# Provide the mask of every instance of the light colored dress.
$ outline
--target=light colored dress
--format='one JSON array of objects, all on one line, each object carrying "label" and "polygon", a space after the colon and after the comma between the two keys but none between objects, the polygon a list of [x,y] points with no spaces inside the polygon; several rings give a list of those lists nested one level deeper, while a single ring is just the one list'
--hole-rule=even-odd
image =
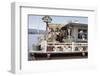
[{"label": "light colored dress", "polygon": [[42,40],[40,44],[41,44],[41,47],[42,51],[46,52],[47,50],[47,41],[46,40]]}]

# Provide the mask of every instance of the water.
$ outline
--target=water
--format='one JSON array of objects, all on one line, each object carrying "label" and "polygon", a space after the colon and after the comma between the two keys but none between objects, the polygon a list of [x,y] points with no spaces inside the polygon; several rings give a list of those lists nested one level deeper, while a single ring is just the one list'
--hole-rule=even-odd
[{"label": "water", "polygon": [[38,37],[42,36],[41,35],[35,34],[28,34],[28,49],[31,50],[32,50],[32,45],[34,44],[38,44],[39,40],[38,42]]}]

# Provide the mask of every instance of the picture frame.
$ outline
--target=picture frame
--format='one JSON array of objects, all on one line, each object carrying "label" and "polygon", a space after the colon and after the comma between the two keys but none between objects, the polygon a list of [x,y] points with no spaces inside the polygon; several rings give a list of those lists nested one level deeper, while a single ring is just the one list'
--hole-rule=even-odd
[{"label": "picture frame", "polygon": [[[58,69],[62,70],[66,70],[69,68],[86,68],[93,67],[94,65],[94,48],[93,48],[95,41],[95,37],[96,25],[95,21],[96,11],[94,8],[82,7],[76,7],[68,6],[68,8],[47,7],[42,7],[40,6],[38,7],[33,4],[27,3],[21,3],[15,2],[11,4],[11,44],[11,71],[14,73],[34,72],[40,72],[55,71]],[[77,38],[79,38],[79,41],[82,40],[81,45],[80,42],[76,43],[75,43],[76,41],[73,42],[71,38],[72,36],[70,33],[70,28],[69,30],[67,29],[68,34],[65,37],[65,32],[63,37],[65,38],[68,36],[69,39],[67,43],[66,41],[63,40],[65,39],[59,39],[60,37],[60,35],[57,40],[57,37],[53,39],[55,40],[50,42],[50,46],[49,43],[47,39],[46,41],[48,42],[49,48],[47,49],[52,49],[50,48],[52,44],[53,48],[54,47],[52,52],[45,50],[47,52],[40,51],[39,48],[41,49],[40,46],[38,46],[34,45],[36,46],[31,45],[31,49],[30,46],[31,42],[37,43],[35,42],[37,41],[30,41],[31,39],[30,34],[34,35],[32,31],[34,31],[29,29],[31,26],[31,28],[35,28],[39,29],[39,28],[43,29],[47,27],[38,26],[34,26],[37,19],[37,23],[39,25],[38,23],[40,23],[38,20],[41,18],[48,17],[48,16],[53,18],[49,20],[55,19],[55,22],[56,22],[62,19],[62,21],[63,23],[63,20],[68,19],[66,22],[69,20],[71,20],[79,19],[79,21],[77,24],[77,20],[75,23],[72,21],[70,23],[74,29],[74,25],[80,24],[78,27],[80,26],[80,27],[77,32]],[[87,47],[88,47],[87,50],[89,51],[83,51],[78,51],[79,54],[75,54],[77,52],[73,51],[75,52],[72,51],[73,47],[73,44],[75,48],[76,47],[80,50],[82,50]],[[65,49],[64,47],[65,45],[71,47],[71,52],[67,52],[67,53],[63,51],[64,52],[60,51],[63,49]],[[40,33],[42,32],[45,34],[41,34],[44,36],[48,31],[45,33],[46,32],[40,31],[38,29],[38,33],[34,32],[40,36]],[[49,38],[49,35],[45,35],[48,37],[39,37],[42,38]],[[69,58],[65,56],[72,55],[71,57],[72,58],[66,59]],[[87,23],[84,28],[83,30],[83,27],[84,23]],[[84,46],[84,48],[81,48],[77,47],[78,46]],[[55,26],[50,27],[54,30]],[[81,25],[80,23],[82,20],[83,22]],[[30,25],[32,21],[34,24]],[[79,34],[81,33],[85,33],[83,35]],[[56,32],[57,33],[61,33],[60,31]],[[59,26],[58,28],[62,28],[62,25],[61,27]],[[33,49],[32,48],[36,50],[38,51],[31,50]],[[46,24],[48,25],[52,25],[52,24]],[[70,45],[69,41],[71,41],[71,43]],[[45,56],[45,58],[41,58],[44,56]],[[74,58],[77,56],[78,56],[78,58]],[[66,27],[64,26],[63,26],[64,29]],[[58,43],[56,43],[54,44],[55,41]],[[44,20],[43,18],[44,22],[47,22]],[[41,23],[40,25],[42,25],[42,21]],[[86,42],[85,44],[82,42]],[[57,50],[61,50],[59,51],[55,51]],[[53,23],[53,25],[56,24],[54,23]],[[55,33],[55,32],[56,31],[52,32]],[[44,44],[43,42],[42,46]],[[38,48],[38,50],[37,50],[37,46]],[[75,56],[73,57],[72,57],[73,55]],[[39,55],[40,57],[40,58],[38,57]],[[87,40],[89,41],[84,41]],[[81,52],[81,56],[80,53],[80,52]],[[70,53],[72,54],[68,54],[69,53]],[[88,32],[88,36],[87,34]],[[38,43],[40,43],[39,41]],[[68,47],[67,49],[69,49]],[[61,53],[65,53],[63,54]],[[83,19],[84,18],[86,19]],[[93,34],[90,34],[91,33]],[[32,38],[33,40],[33,37]],[[75,41],[75,38],[74,39]],[[66,43],[68,44],[65,44]],[[43,47],[44,49],[44,46]],[[59,53],[61,54],[58,54]]]}]

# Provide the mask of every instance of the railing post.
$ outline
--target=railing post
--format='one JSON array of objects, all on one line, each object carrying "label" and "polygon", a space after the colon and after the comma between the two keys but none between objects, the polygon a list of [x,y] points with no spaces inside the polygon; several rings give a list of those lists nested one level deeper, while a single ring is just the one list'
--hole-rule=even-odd
[{"label": "railing post", "polygon": [[72,52],[74,52],[75,44],[76,43],[72,42]]}]

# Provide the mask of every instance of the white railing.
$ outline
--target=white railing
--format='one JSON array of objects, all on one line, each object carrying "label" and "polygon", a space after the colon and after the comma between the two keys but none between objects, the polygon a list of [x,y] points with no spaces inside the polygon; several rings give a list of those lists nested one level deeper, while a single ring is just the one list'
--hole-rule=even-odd
[{"label": "white railing", "polygon": [[[50,44],[52,44],[52,46],[56,47],[60,47],[59,46],[63,47],[64,50],[64,46],[68,46],[66,47],[70,46],[71,48],[71,50],[69,52],[67,49],[62,51],[56,51],[58,50],[54,51],[42,51],[44,50],[37,51],[33,50],[29,50],[29,53],[74,53],[83,52],[87,52],[88,44],[89,43],[73,43],[75,42],[69,43],[56,43],[52,42],[54,43],[48,43],[48,46],[51,46]],[[75,50],[76,46],[78,50],[77,51]],[[84,49],[85,47],[85,51]]]}]

